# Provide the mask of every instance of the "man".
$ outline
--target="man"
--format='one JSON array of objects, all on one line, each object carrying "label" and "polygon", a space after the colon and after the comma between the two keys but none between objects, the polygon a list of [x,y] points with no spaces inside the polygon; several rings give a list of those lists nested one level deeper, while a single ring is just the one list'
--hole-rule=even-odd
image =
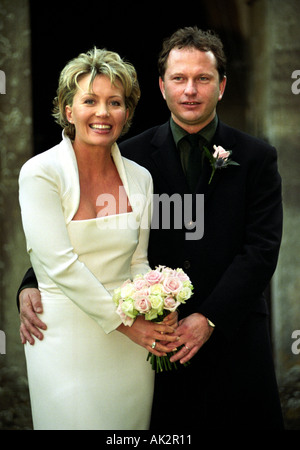
[{"label": "man", "polygon": [[[184,363],[190,360],[190,365],[171,372],[157,373],[152,419],[152,430],[254,429],[283,429],[282,418],[273,366],[269,336],[267,310],[263,294],[276,267],[282,231],[281,181],[277,168],[276,150],[265,143],[227,126],[217,119],[216,106],[223,96],[226,84],[225,59],[222,43],[214,34],[193,28],[185,28],[179,30],[165,41],[159,58],[160,88],[171,114],[171,120],[122,143],[120,147],[123,155],[146,167],[152,173],[155,195],[167,194],[169,199],[176,193],[181,199],[192,198],[193,218],[186,223],[183,211],[183,226],[179,227],[171,219],[169,229],[164,229],[158,209],[154,207],[154,220],[161,225],[151,229],[149,248],[150,266],[163,265],[183,268],[191,278],[195,288],[193,297],[179,308],[180,322],[176,333],[179,338],[177,347],[183,346],[172,359]],[[204,193],[204,233],[202,238],[195,239],[188,235],[199,219],[198,198]],[[20,332],[27,336],[26,326],[37,336],[40,330],[29,323],[34,315],[26,305],[22,310],[23,322]],[[39,301],[37,291],[25,291],[21,295],[21,305],[31,304],[28,293]],[[190,142],[196,135],[199,139],[196,146]],[[213,145],[222,147],[215,153]]]}]

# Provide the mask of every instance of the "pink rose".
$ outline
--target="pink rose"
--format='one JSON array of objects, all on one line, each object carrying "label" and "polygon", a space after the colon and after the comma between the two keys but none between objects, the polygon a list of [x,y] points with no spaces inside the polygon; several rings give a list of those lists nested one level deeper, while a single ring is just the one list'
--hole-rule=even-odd
[{"label": "pink rose", "polygon": [[151,309],[151,303],[147,295],[137,294],[135,294],[134,297],[134,306],[136,310],[143,314],[147,312]]},{"label": "pink rose", "polygon": [[150,285],[157,284],[161,281],[162,277],[162,273],[157,270],[153,270],[145,274],[144,278]]},{"label": "pink rose", "polygon": [[171,277],[173,276],[166,278],[163,283],[163,286],[164,290],[167,294],[169,293],[173,293],[175,294],[179,292],[182,287],[182,283],[180,279],[177,277]]},{"label": "pink rose", "polygon": [[215,151],[213,155],[214,158],[219,159],[225,160],[230,156],[230,152],[225,150],[222,146],[218,146],[214,145],[213,147]]},{"label": "pink rose", "polygon": [[180,304],[180,302],[176,301],[174,298],[169,296],[170,297],[165,298],[164,303],[164,309],[168,310],[172,312],[175,311]]},{"label": "pink rose", "polygon": [[121,288],[125,287],[126,285],[131,283],[131,281],[132,280],[128,279],[126,281],[125,280],[121,286]]},{"label": "pink rose", "polygon": [[139,291],[144,289],[148,287],[149,287],[149,285],[148,281],[143,278],[137,278],[139,279],[135,279],[133,283],[136,290]]},{"label": "pink rose", "polygon": [[177,277],[183,282],[188,281],[190,281],[190,279],[187,274],[183,271],[179,269],[178,269],[177,273]]}]

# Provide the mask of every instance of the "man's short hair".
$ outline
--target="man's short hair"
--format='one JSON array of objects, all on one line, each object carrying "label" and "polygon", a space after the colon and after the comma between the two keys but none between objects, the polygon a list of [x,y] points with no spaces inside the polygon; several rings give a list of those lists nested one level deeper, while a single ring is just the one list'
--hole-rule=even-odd
[{"label": "man's short hair", "polygon": [[223,79],[226,74],[226,58],[223,47],[223,44],[217,34],[210,30],[204,31],[196,27],[186,27],[178,30],[163,42],[162,50],[159,55],[158,66],[159,74],[163,80],[167,67],[167,60],[172,49],[176,48],[180,49],[185,48],[194,48],[204,52],[212,51],[216,59],[216,67],[219,73],[220,81]]}]

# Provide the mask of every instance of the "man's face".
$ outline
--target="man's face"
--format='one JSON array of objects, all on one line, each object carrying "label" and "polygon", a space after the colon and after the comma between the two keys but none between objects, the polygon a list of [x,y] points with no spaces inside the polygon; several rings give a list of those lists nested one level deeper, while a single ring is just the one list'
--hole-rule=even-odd
[{"label": "man's face", "polygon": [[164,80],[160,78],[159,83],[162,94],[171,112],[174,121],[180,126],[190,133],[195,133],[206,126],[215,116],[217,103],[221,100],[225,89],[226,81],[226,76],[220,83],[219,74],[216,68],[216,59],[212,52],[203,52],[193,48],[182,48],[184,49],[173,48],[169,55]]}]

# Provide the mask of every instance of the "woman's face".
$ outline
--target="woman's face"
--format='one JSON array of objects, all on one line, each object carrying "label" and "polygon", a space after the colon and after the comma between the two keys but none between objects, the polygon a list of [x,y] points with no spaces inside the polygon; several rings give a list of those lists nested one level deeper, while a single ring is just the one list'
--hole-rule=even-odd
[{"label": "woman's face", "polygon": [[120,135],[127,120],[128,116],[128,111],[125,105],[124,89],[120,81],[116,81],[115,86],[107,76],[99,74],[95,78],[92,85],[92,90],[89,90],[90,75],[88,74],[81,78],[78,84],[79,87],[74,96],[72,106],[66,105],[66,114],[68,121],[74,125],[76,130],[74,143],[78,145],[105,147],[110,148]]}]

